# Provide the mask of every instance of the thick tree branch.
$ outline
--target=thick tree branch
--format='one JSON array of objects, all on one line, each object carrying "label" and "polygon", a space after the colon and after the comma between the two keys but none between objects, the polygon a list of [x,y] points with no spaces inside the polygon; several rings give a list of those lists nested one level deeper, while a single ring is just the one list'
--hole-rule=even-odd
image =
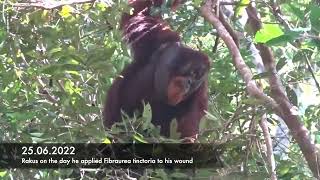
[{"label": "thick tree branch", "polygon": [[[301,149],[307,161],[309,166],[315,177],[320,178],[319,167],[320,167],[318,158],[314,144],[312,144],[308,136],[308,131],[299,121],[297,116],[292,113],[292,109],[293,107],[290,102],[286,95],[281,82],[276,73],[275,64],[271,50],[271,49],[261,44],[257,45],[264,63],[266,70],[271,73],[269,80],[271,90],[274,100],[263,93],[252,79],[252,74],[250,69],[245,63],[235,43],[230,35],[219,19],[212,11],[213,4],[211,0],[207,0],[201,8],[201,12],[203,17],[209,22],[214,25],[218,33],[221,38],[225,43],[230,51],[235,66],[241,75],[246,84],[246,87],[249,94],[251,96],[261,100],[271,106],[280,117],[284,120]],[[262,24],[258,21],[259,19],[256,12],[248,11],[249,16],[253,23],[252,27],[257,31],[261,28]],[[257,15],[254,17],[251,15]]]},{"label": "thick tree branch", "polygon": [[213,4],[211,0],[208,0],[201,8],[201,12],[203,17],[209,22],[214,25],[217,31],[217,32],[221,38],[225,43],[230,51],[232,56],[233,62],[235,66],[241,75],[242,78],[245,82],[247,90],[250,96],[254,97],[260,100],[268,105],[273,109],[277,110],[277,105],[274,100],[266,95],[259,89],[254,80],[252,80],[253,75],[250,69],[245,63],[236,44],[233,39],[229,33],[223,25],[217,16],[212,12],[212,8]]},{"label": "thick tree branch", "polygon": [[[256,45],[260,52],[266,71],[270,73],[269,80],[271,90],[271,94],[273,98],[279,105],[279,110],[277,113],[284,121],[290,130],[294,138],[297,142],[301,150],[304,155],[311,170],[316,178],[320,178],[320,168],[319,156],[316,151],[315,145],[311,141],[309,137],[309,133],[307,129],[299,121],[298,116],[293,114],[292,111],[294,107],[289,100],[286,94],[281,81],[277,74],[275,63],[275,60],[273,56],[272,50],[268,47],[262,44],[258,44]],[[247,11],[249,16],[249,23],[254,31],[255,32],[261,29],[262,25],[257,12],[255,8],[251,5],[247,7]]]}]

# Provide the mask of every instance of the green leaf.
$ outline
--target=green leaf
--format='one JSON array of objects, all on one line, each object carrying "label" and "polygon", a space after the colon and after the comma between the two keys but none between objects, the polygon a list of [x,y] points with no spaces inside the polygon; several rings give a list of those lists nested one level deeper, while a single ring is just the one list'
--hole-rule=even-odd
[{"label": "green leaf", "polygon": [[283,166],[278,169],[278,170],[280,173],[281,174],[287,174],[290,170],[290,166]]},{"label": "green leaf", "polygon": [[144,104],[144,110],[142,114],[142,118],[143,117],[147,119],[151,119],[150,120],[151,123],[152,111],[150,104],[146,104],[145,106]]},{"label": "green leaf", "polygon": [[84,67],[80,65],[74,64],[51,64],[53,65],[49,65],[43,68],[42,68],[41,72],[46,74],[53,75],[61,75],[61,73],[65,73],[65,71],[79,71],[84,69]]},{"label": "green leaf", "polygon": [[311,7],[310,19],[311,25],[313,30],[315,30],[319,32],[320,32],[320,7],[314,6]]},{"label": "green leaf", "polygon": [[320,40],[314,39],[311,40],[306,42],[305,46],[308,47],[313,48],[311,47],[316,47],[320,49]]},{"label": "green leaf", "polygon": [[270,75],[270,73],[268,72],[262,72],[264,73],[260,73],[253,76],[253,79],[256,79],[254,80],[259,79],[267,79]]},{"label": "green leaf", "polygon": [[98,113],[99,109],[98,107],[92,106],[81,96],[81,89],[77,88],[76,89],[72,83],[67,83],[70,81],[66,81],[65,84],[66,87],[64,88],[71,94],[73,94],[74,100],[74,108],[78,111],[76,112],[83,115],[87,114],[92,113]]},{"label": "green leaf", "polygon": [[196,6],[200,6],[202,2],[202,0],[193,0],[193,4]]},{"label": "green leaf", "polygon": [[88,65],[92,65],[99,62],[105,62],[109,60],[112,56],[114,53],[116,49],[116,47],[114,46],[110,48],[101,48],[94,46],[87,51],[89,51],[87,63]]},{"label": "green leaf", "polygon": [[293,89],[288,86],[286,86],[286,92],[288,97],[290,101],[293,105],[298,106],[298,97],[296,93]]},{"label": "green leaf", "polygon": [[295,14],[299,19],[303,21],[304,19],[305,14],[302,10],[301,12],[301,9],[294,6],[294,5],[290,3],[286,4],[289,6],[293,14]]},{"label": "green leaf", "polygon": [[209,119],[208,118],[204,118],[200,121],[199,126],[199,131],[204,131],[207,127]]},{"label": "green leaf", "polygon": [[13,121],[11,122],[20,121],[25,121],[25,120],[33,118],[36,114],[36,112],[35,111],[32,111],[28,112],[14,112],[5,114]]},{"label": "green leaf", "polygon": [[[108,4],[102,1],[103,2],[98,2],[96,3],[97,7],[100,11],[107,11],[105,10],[109,7]],[[91,6],[88,6],[88,10],[90,7]]]},{"label": "green leaf", "polygon": [[4,177],[7,173],[7,171],[0,171],[0,177]]},{"label": "green leaf", "polygon": [[35,137],[31,137],[32,141],[32,143],[40,143],[46,140],[46,139]]},{"label": "green leaf", "polygon": [[5,27],[0,27],[0,42],[3,42],[5,40],[6,36],[6,32],[4,28]]},{"label": "green leaf", "polygon": [[151,124],[152,125],[151,121],[152,117],[152,112],[150,104],[146,104],[145,106],[144,104],[144,109],[142,115],[143,123],[141,123],[142,125],[142,129],[145,130],[150,129]]},{"label": "green leaf", "polygon": [[111,140],[110,142],[109,138],[105,138],[102,143],[107,144],[111,144]]},{"label": "green leaf", "polygon": [[276,66],[276,70],[278,71],[282,69],[287,63],[286,58],[280,58],[280,59],[277,64]]},{"label": "green leaf", "polygon": [[317,142],[320,142],[320,132],[318,132],[317,134],[316,132],[315,138]]},{"label": "green leaf", "polygon": [[236,8],[235,12],[235,16],[237,17],[241,16],[244,11],[249,4],[250,2],[250,0],[240,0]]},{"label": "green leaf", "polygon": [[271,39],[265,43],[267,44],[265,45],[272,46],[281,45],[285,45],[285,43],[292,42],[295,40],[300,38],[302,34],[311,30],[308,28],[296,28],[289,31],[287,31],[282,35],[275,38]]},{"label": "green leaf", "polygon": [[266,45],[270,46],[281,45],[285,45],[285,43],[289,42],[293,42],[295,40],[300,38],[303,33],[310,30],[311,29],[303,28],[297,28],[290,31],[284,32],[286,33],[282,35],[272,39],[266,42]]},{"label": "green leaf", "polygon": [[170,138],[173,139],[180,139],[178,138],[182,136],[180,134],[177,130],[178,126],[178,123],[176,119],[175,119],[171,121],[170,126]]},{"label": "green leaf", "polygon": [[280,36],[279,36],[270,40],[269,39],[266,43],[267,46],[271,46],[282,45],[288,42],[290,42],[294,40],[295,40],[295,38],[291,36],[287,35],[282,35]]},{"label": "green leaf", "polygon": [[50,54],[54,54],[60,52],[64,51],[63,50],[61,47],[59,47],[51,49],[48,53]]},{"label": "green leaf", "polygon": [[305,55],[303,54],[308,52],[304,50],[302,51],[298,51],[294,56],[292,59],[292,62],[296,63],[297,62],[306,60],[305,59]]},{"label": "green leaf", "polygon": [[30,133],[31,136],[36,137],[40,137],[45,133],[34,132],[36,133]]},{"label": "green leaf", "polygon": [[183,173],[177,172],[173,173],[169,176],[173,179],[188,179],[188,175]]},{"label": "green leaf", "polygon": [[144,143],[148,143],[148,142],[144,140],[142,135],[138,134],[136,134],[132,137],[139,142]]},{"label": "green leaf", "polygon": [[96,62],[90,65],[91,68],[96,71],[105,71],[103,72],[107,71],[110,71],[112,68],[112,64],[110,62],[106,61],[102,62],[104,61],[98,61],[100,62]]},{"label": "green leaf", "polygon": [[73,8],[72,7],[68,5],[64,5],[59,13],[59,16],[60,14],[63,18],[67,18],[71,16],[73,15],[71,14],[73,10]]},{"label": "green leaf", "polygon": [[284,34],[282,30],[279,25],[275,24],[264,24],[262,29],[261,29],[256,33],[255,38],[255,42],[260,43],[265,43],[270,40],[274,38],[278,37]]}]

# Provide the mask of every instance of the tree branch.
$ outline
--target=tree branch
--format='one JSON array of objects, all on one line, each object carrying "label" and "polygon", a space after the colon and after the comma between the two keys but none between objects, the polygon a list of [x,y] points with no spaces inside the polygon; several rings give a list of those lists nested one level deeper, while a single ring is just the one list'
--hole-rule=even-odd
[{"label": "tree branch", "polygon": [[275,172],[276,165],[275,167],[275,162],[272,145],[272,141],[269,130],[268,131],[268,127],[267,118],[265,114],[264,114],[261,119],[259,123],[260,126],[262,130],[266,146],[267,150],[266,155],[267,153],[267,158],[270,171],[271,179],[272,180],[277,180],[276,171]]},{"label": "tree branch", "polygon": [[220,8],[219,11],[219,19],[220,21],[229,33],[237,46],[239,49],[239,40],[238,36],[231,26],[227,21],[224,16],[223,12]]},{"label": "tree branch", "polygon": [[231,36],[219,19],[212,11],[212,6],[213,4],[211,0],[207,0],[205,4],[201,7],[201,12],[203,17],[209,22],[214,25],[217,31],[217,32],[223,41],[224,41],[231,53],[234,65],[241,75],[242,78],[245,82],[247,90],[250,96],[259,99],[273,109],[277,109],[277,105],[274,100],[263,93],[257,86],[254,80],[252,80],[253,75],[250,69],[245,63],[236,44]]},{"label": "tree branch", "polygon": [[318,82],[313,70],[309,61],[308,57],[304,54],[306,63],[308,68],[308,70],[311,74],[312,77],[319,92],[320,94],[320,86],[319,82]]},{"label": "tree branch", "polygon": [[[269,80],[271,90],[271,94],[273,98],[279,105],[279,110],[277,113],[284,121],[290,130],[294,138],[297,142],[308,163],[309,167],[313,173],[314,177],[320,178],[320,168],[319,156],[316,151],[315,145],[311,141],[308,135],[309,131],[299,121],[298,116],[293,114],[292,110],[294,107],[289,100],[286,94],[283,86],[281,81],[277,74],[275,63],[275,60],[273,56],[272,50],[268,47],[262,44],[258,44],[256,45],[260,52],[266,71],[270,73]],[[247,6],[247,10],[249,17],[248,21],[255,33],[263,26],[260,20],[257,12],[255,8],[251,5]]]}]

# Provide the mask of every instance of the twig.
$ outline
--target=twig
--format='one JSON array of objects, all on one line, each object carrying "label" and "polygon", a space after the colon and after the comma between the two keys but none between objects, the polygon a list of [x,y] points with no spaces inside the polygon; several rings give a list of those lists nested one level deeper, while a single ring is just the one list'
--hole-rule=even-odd
[{"label": "twig", "polygon": [[239,49],[239,40],[238,36],[229,23],[227,22],[221,9],[219,9],[219,19],[229,33],[237,46]]},{"label": "twig", "polygon": [[[216,34],[215,43],[213,47],[212,52],[215,53],[217,52],[218,45],[219,43],[219,38],[220,40],[219,35],[220,34]],[[218,0],[217,3],[217,4],[215,8],[216,12],[216,15],[219,16],[220,10],[220,4]]]},{"label": "twig", "polygon": [[[44,84],[42,80],[40,77],[36,76],[36,81],[38,82],[39,86],[39,93],[45,97],[49,102],[53,103],[57,103],[58,101],[58,99],[56,98],[51,94],[49,92],[46,88],[45,82]],[[25,57],[23,53],[21,53],[21,58],[23,62],[26,66],[27,67],[29,67],[30,66]]]},{"label": "twig", "polygon": [[217,52],[218,45],[219,43],[219,38],[220,40],[218,33],[216,36],[214,45],[212,49],[212,52],[215,53]]},{"label": "twig", "polygon": [[277,180],[277,178],[275,168],[275,161],[272,146],[272,142],[269,130],[268,131],[268,126],[266,118],[266,115],[264,114],[261,119],[259,123],[259,124],[261,128],[263,133],[266,146],[267,150],[267,158],[270,171],[271,179],[272,180]]},{"label": "twig", "polygon": [[34,7],[41,8],[49,10],[62,7],[62,6],[67,5],[78,4],[89,3],[93,3],[97,0],[73,0],[61,1],[45,0],[41,1],[43,2],[39,2],[21,3],[16,3],[12,5],[15,7]]},{"label": "twig", "polygon": [[313,70],[307,56],[304,54],[306,63],[308,67],[308,70],[311,74],[317,88],[320,94],[320,87],[319,83],[316,78]]},{"label": "twig", "polygon": [[249,155],[252,151],[252,148],[256,141],[257,141],[257,137],[255,136],[256,134],[256,125],[255,116],[255,112],[250,113],[252,114],[251,119],[248,121],[250,121],[248,133],[253,134],[254,134],[254,136],[250,136],[246,144],[246,148],[244,164],[244,172],[247,173],[248,173],[248,163]]},{"label": "twig", "polygon": [[284,19],[279,5],[277,4],[276,3],[274,0],[272,0],[270,1],[271,5],[267,4],[267,6],[269,6],[273,13],[273,14],[277,20],[278,21],[279,21],[281,25],[283,25],[286,29],[290,29],[292,28],[290,24]]},{"label": "twig", "polygon": [[308,38],[320,41],[320,37],[319,36],[311,35],[305,35],[301,38]]}]

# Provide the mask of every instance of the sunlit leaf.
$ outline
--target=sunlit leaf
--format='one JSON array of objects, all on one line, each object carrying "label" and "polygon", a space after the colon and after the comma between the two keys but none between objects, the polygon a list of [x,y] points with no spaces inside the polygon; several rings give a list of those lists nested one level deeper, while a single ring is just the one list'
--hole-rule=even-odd
[{"label": "sunlit leaf", "polygon": [[142,136],[138,134],[135,134],[133,137],[134,139],[141,143],[148,143],[148,142],[144,140]]},{"label": "sunlit leaf", "polygon": [[36,133],[30,133],[31,136],[37,137],[41,137],[44,133],[34,132]]},{"label": "sunlit leaf", "polygon": [[33,143],[40,143],[45,141],[47,139],[35,137],[31,137]]},{"label": "sunlit leaf", "polygon": [[302,34],[307,30],[305,29],[293,29],[293,30],[285,32],[284,34],[269,40],[266,43],[266,45],[270,46],[281,45],[285,45],[285,43],[289,42],[293,42],[295,40],[300,38]]},{"label": "sunlit leaf", "polygon": [[59,13],[63,18],[67,18],[71,16],[73,15],[71,14],[73,11],[73,7],[72,7],[68,5],[64,5]]},{"label": "sunlit leaf", "polygon": [[[109,7],[107,3],[103,2],[99,2],[98,1],[97,6],[100,11],[107,11],[105,10]],[[89,7],[90,9],[90,6]]]},{"label": "sunlit leaf", "polygon": [[270,73],[266,72],[262,72],[264,73],[260,73],[253,76],[253,79],[265,79],[269,77],[270,75]]},{"label": "sunlit leaf", "polygon": [[238,17],[242,15],[248,5],[249,5],[250,1],[251,0],[241,0],[237,2],[239,3],[238,4],[235,11],[235,16]]},{"label": "sunlit leaf", "polygon": [[4,177],[7,173],[7,171],[0,171],[0,177]]},{"label": "sunlit leaf", "polygon": [[282,30],[279,25],[275,24],[264,24],[262,29],[257,32],[255,36],[255,42],[260,43],[265,43],[270,40],[274,38],[278,37],[284,34]]},{"label": "sunlit leaf", "polygon": [[107,144],[111,144],[111,140],[110,142],[109,138],[105,138],[102,143]]}]

